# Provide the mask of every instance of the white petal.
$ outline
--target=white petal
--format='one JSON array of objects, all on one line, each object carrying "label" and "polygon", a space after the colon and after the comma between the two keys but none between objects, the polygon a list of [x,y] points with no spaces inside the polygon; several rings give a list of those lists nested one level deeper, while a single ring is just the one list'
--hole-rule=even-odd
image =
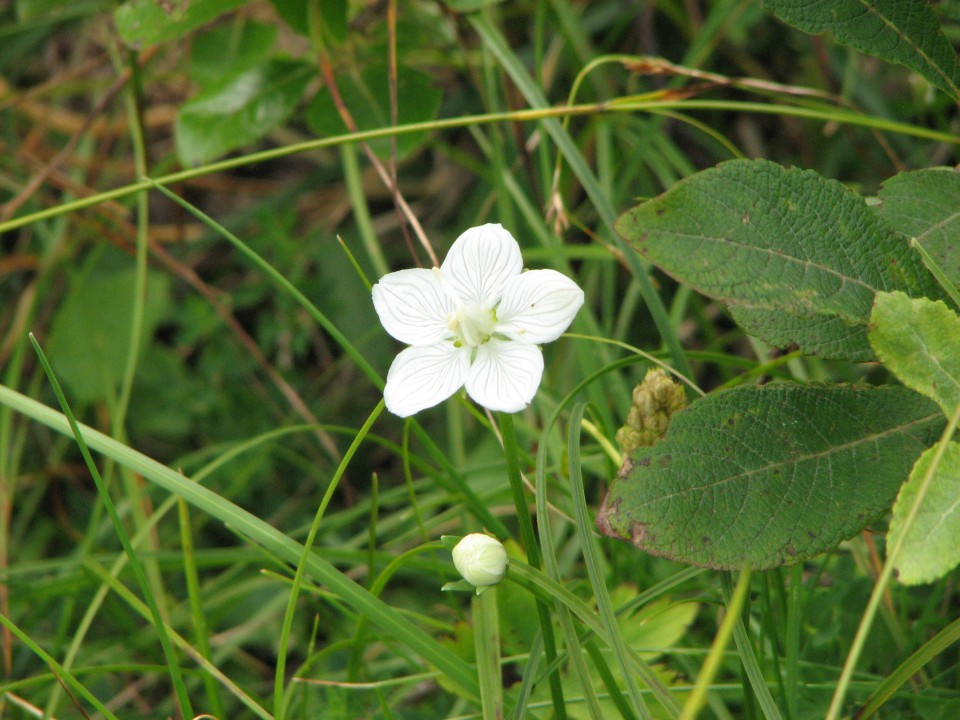
[{"label": "white petal", "polygon": [[584,293],[572,280],[560,273],[552,270],[532,270],[510,279],[505,285],[501,302],[497,309],[497,331],[518,342],[539,344],[554,341],[567,329],[584,301]]},{"label": "white petal", "polygon": [[386,408],[398,416],[406,417],[437,404],[449,397],[463,385],[467,377],[470,365],[470,351],[465,348],[455,348],[452,342],[444,342],[432,346],[407,348],[395,358],[389,370],[384,393]]},{"label": "white petal", "polygon": [[467,393],[479,404],[493,411],[515,412],[523,409],[533,398],[540,384],[544,365],[541,351],[537,346],[493,339],[477,348],[475,358],[466,381]]},{"label": "white petal", "polygon": [[500,298],[503,286],[509,278],[519,274],[522,269],[522,258],[519,246],[513,236],[499,224],[486,224],[466,231],[454,242],[440,268],[444,278],[464,304],[477,304],[490,309]]},{"label": "white petal", "polygon": [[372,289],[373,303],[381,322],[388,333],[401,342],[417,346],[425,346],[435,344],[451,335],[446,322],[447,315],[456,309],[455,300],[443,291],[435,271],[423,269],[408,269],[386,274]]}]

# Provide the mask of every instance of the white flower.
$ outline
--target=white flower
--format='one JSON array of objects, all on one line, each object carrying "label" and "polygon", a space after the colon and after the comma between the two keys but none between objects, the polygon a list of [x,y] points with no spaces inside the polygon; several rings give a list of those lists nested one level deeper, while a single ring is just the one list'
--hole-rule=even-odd
[{"label": "white flower", "polygon": [[440,268],[403,270],[387,274],[372,288],[374,306],[387,333],[412,346],[399,353],[389,369],[384,395],[387,409],[403,418],[440,403],[465,385],[469,396],[489,410],[515,412],[524,408],[534,397],[543,373],[543,357],[538,345],[557,339],[564,332],[583,303],[584,293],[572,280],[553,270],[523,271],[520,249],[512,235],[499,224],[489,224],[467,230],[456,240]]},{"label": "white flower", "polygon": [[454,548],[452,554],[454,565],[463,578],[476,587],[481,588],[498,584],[505,577],[508,561],[508,557],[502,544],[494,538],[478,533],[466,535]]}]

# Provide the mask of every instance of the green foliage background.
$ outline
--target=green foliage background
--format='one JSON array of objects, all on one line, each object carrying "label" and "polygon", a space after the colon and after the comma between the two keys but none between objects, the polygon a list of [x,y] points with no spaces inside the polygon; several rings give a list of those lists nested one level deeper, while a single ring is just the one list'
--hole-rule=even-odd
[{"label": "green foliage background", "polygon": [[[917,236],[950,279],[957,278],[956,159],[958,70],[954,45],[960,37],[955,3],[865,2],[896,31],[891,39],[855,14],[864,3],[727,0],[354,1],[20,0],[0,6],[0,675],[0,717],[188,716],[187,707],[219,717],[478,717],[485,710],[475,673],[475,616],[466,595],[439,591],[455,574],[439,537],[487,529],[508,542],[515,566],[498,596],[506,709],[516,717],[678,717],[699,676],[707,679],[704,718],[823,718],[881,570],[885,521],[797,565],[740,575],[746,591],[736,594],[730,574],[679,565],[593,533],[592,520],[621,464],[613,438],[651,361],[623,348],[640,348],[686,374],[705,391],[778,380],[827,384],[892,382],[870,350],[891,368],[913,347],[884,352],[869,331],[873,296],[809,301],[823,282],[727,292],[738,278],[688,275],[669,266],[699,256],[678,244],[698,223],[688,189],[723,205],[759,166],[804,185],[783,203],[817,195],[824,204],[804,219],[815,240],[789,247],[828,257],[819,215],[842,205],[851,244],[870,229],[900,253],[899,237]],[[546,379],[533,406],[516,418],[516,455],[538,512],[543,571],[527,567],[500,439],[483,413],[457,397],[407,423],[376,410],[395,345],[376,321],[367,284],[390,270],[432,263],[400,204],[406,203],[439,258],[462,230],[499,221],[519,239],[527,266],[555,268],[575,278],[589,298],[569,336],[546,348]],[[858,716],[952,718],[958,710],[957,595],[950,564],[915,573],[937,581],[918,589],[892,584],[853,678],[839,683]],[[838,311],[852,351],[805,356],[784,337],[737,327],[759,298],[781,313]],[[79,421],[122,523],[119,533],[62,416],[26,333],[38,338]],[[902,254],[907,279],[876,288],[947,299],[912,253]],[[548,608],[560,652],[555,687],[546,678],[537,608]],[[931,490],[946,504],[956,489],[953,446]],[[843,526],[846,538],[887,509],[898,487],[885,482],[868,519]],[[661,236],[638,254],[614,230],[614,219],[632,207],[616,226],[632,240],[653,229]],[[148,585],[139,584],[118,538],[129,534]],[[704,671],[718,637],[734,638],[713,671]],[[728,603],[739,623],[726,635],[718,607]],[[908,443],[915,456],[936,439],[938,431]],[[159,638],[174,645],[179,682]],[[790,227],[767,226],[762,238],[788,236]],[[735,547],[728,569],[754,554]],[[914,458],[899,458],[904,481]]]}]

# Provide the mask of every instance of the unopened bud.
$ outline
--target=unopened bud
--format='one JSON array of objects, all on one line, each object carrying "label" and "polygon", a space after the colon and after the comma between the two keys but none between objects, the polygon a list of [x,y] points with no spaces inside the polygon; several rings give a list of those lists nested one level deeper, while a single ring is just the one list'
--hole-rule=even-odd
[{"label": "unopened bud", "polygon": [[624,453],[629,455],[639,447],[652,445],[665,434],[672,414],[686,407],[686,396],[681,385],[675,382],[662,369],[651,369],[647,373],[643,381],[635,387],[632,393],[633,405],[628,415],[626,424],[617,431],[616,437]]},{"label": "unopened bud", "polygon": [[508,558],[503,545],[495,539],[479,532],[465,536],[454,548],[452,554],[454,564],[459,573],[471,584],[479,588],[495,585],[501,581],[506,573]]}]

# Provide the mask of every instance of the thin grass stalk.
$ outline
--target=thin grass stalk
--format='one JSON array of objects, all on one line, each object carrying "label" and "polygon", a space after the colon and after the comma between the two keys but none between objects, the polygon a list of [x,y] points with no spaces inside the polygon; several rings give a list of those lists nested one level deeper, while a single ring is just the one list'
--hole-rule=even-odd
[{"label": "thin grass stalk", "polygon": [[899,688],[913,677],[935,657],[960,640],[960,619],[957,619],[928,640],[905,660],[879,684],[853,715],[854,720],[868,720],[892,697]]},{"label": "thin grass stalk", "polygon": [[[274,720],[272,715],[253,698],[223,673],[176,631],[168,627],[167,631],[172,639],[173,643],[196,662],[205,672],[213,677],[246,707],[263,720]],[[150,620],[150,611],[146,604],[142,601],[119,580],[98,564],[85,560],[82,566],[100,579],[103,583],[132,609],[145,619]]]},{"label": "thin grass stalk", "polygon": [[[184,571],[191,617],[191,623],[194,630],[194,642],[200,655],[212,662],[212,650],[209,639],[209,633],[201,595],[199,577],[195,560],[194,547],[188,505],[182,498],[169,498],[168,502],[176,501],[178,512]],[[219,685],[210,674],[204,674],[203,681],[210,712],[214,717],[225,718],[226,712]]]},{"label": "thin grass stalk", "polygon": [[827,107],[803,107],[780,103],[697,99],[651,100],[627,96],[607,101],[569,106],[519,110],[480,115],[472,115],[373,129],[306,141],[239,156],[135,182],[28,214],[0,223],[0,233],[132,195],[157,184],[166,186],[208,175],[292,155],[354,142],[367,141],[398,135],[440,131],[501,122],[533,122],[554,118],[622,113],[701,110],[751,113],[783,116],[873,129],[953,145],[960,145],[960,135],[936,130],[877,116]]},{"label": "thin grass stalk", "polygon": [[31,333],[29,337],[44,371],[50,382],[75,440],[94,481],[103,504],[114,526],[115,531],[130,561],[131,566],[141,591],[144,595],[150,610],[151,620],[156,630],[165,657],[181,715],[185,717],[193,717],[193,712],[189,697],[180,672],[179,663],[170,640],[165,623],[151,591],[151,587],[143,567],[132,545],[107,488],[94,461],[76,420],[50,364],[39,344]]},{"label": "thin grass stalk", "polygon": [[740,621],[740,615],[750,584],[750,569],[746,566],[739,574],[737,584],[726,606],[726,614],[716,635],[698,676],[692,692],[683,707],[680,720],[694,720],[706,703],[707,694],[718,671],[736,624]]},{"label": "thin grass stalk", "polygon": [[[753,692],[753,696],[747,696],[744,701],[751,702],[755,697],[766,720],[782,720],[782,716],[774,700],[760,668],[741,615],[739,611],[735,614],[733,632],[739,656]],[[725,601],[728,607],[733,603],[734,588],[730,573],[721,571],[720,576],[721,586]],[[744,569],[741,574],[748,571]]]},{"label": "thin grass stalk", "polygon": [[800,673],[800,641],[802,620],[804,607],[801,593],[803,582],[803,564],[799,563],[790,568],[790,584],[788,597],[786,623],[785,656],[786,715],[789,720],[794,720],[798,717],[799,703],[799,690],[801,682]]},{"label": "thin grass stalk", "polygon": [[[527,560],[533,567],[540,568],[543,563],[543,557],[534,529],[519,467],[518,450],[512,414],[500,412],[498,416],[508,477],[510,485]],[[556,648],[550,611],[546,603],[537,598],[536,606],[545,652],[547,663],[551,664],[556,657]],[[563,695],[559,673],[551,673],[549,677],[551,692],[556,707],[563,707]],[[563,717],[562,709],[559,716]]]},{"label": "thin grass stalk", "polygon": [[66,684],[86,700],[104,716],[110,720],[118,720],[117,716],[112,713],[98,698],[76,679],[72,672],[63,667],[51,656],[47,653],[10,619],[0,613],[0,623],[16,637],[32,652],[50,667],[52,673],[57,680]]},{"label": "thin grass stalk", "polygon": [[880,603],[892,577],[894,567],[907,537],[921,506],[948,444],[952,439],[960,421],[960,404],[951,416],[937,445],[929,466],[922,479],[915,498],[904,519],[902,531],[895,541],[887,550],[887,556],[869,599],[843,667],[826,716],[824,720],[836,720],[840,715],[853,673],[862,651]]},{"label": "thin grass stalk", "polygon": [[[575,519],[575,526],[593,592],[597,602],[601,618],[612,641],[612,649],[634,711],[642,720],[650,720],[652,716],[640,692],[628,660],[626,647],[601,569],[591,529],[592,524],[586,503],[580,456],[580,434],[585,404],[579,403],[572,408],[568,431],[567,445],[572,501]],[[672,705],[667,705],[668,711],[679,712],[679,705],[671,697]],[[653,677],[653,672],[647,668],[645,682]]]},{"label": "thin grass stalk", "polygon": [[601,651],[597,646],[596,639],[591,633],[585,633],[581,638],[582,645],[607,690],[607,695],[624,720],[636,720],[636,715],[632,707],[625,697],[618,684],[615,677]]},{"label": "thin grass stalk", "polygon": [[356,145],[352,143],[345,143],[340,146],[341,165],[355,223],[368,258],[377,277],[383,276],[389,272],[389,267],[375,232],[362,182],[362,176],[358,159]]},{"label": "thin grass stalk", "polygon": [[278,720],[285,718],[286,704],[283,697],[286,677],[286,658],[290,635],[297,602],[306,571],[306,561],[310,554],[325,512],[350,462],[365,439],[373,425],[385,409],[385,402],[381,399],[358,432],[336,470],[326,490],[315,515],[302,549],[301,555],[294,578],[281,630],[274,684],[274,714]]}]

